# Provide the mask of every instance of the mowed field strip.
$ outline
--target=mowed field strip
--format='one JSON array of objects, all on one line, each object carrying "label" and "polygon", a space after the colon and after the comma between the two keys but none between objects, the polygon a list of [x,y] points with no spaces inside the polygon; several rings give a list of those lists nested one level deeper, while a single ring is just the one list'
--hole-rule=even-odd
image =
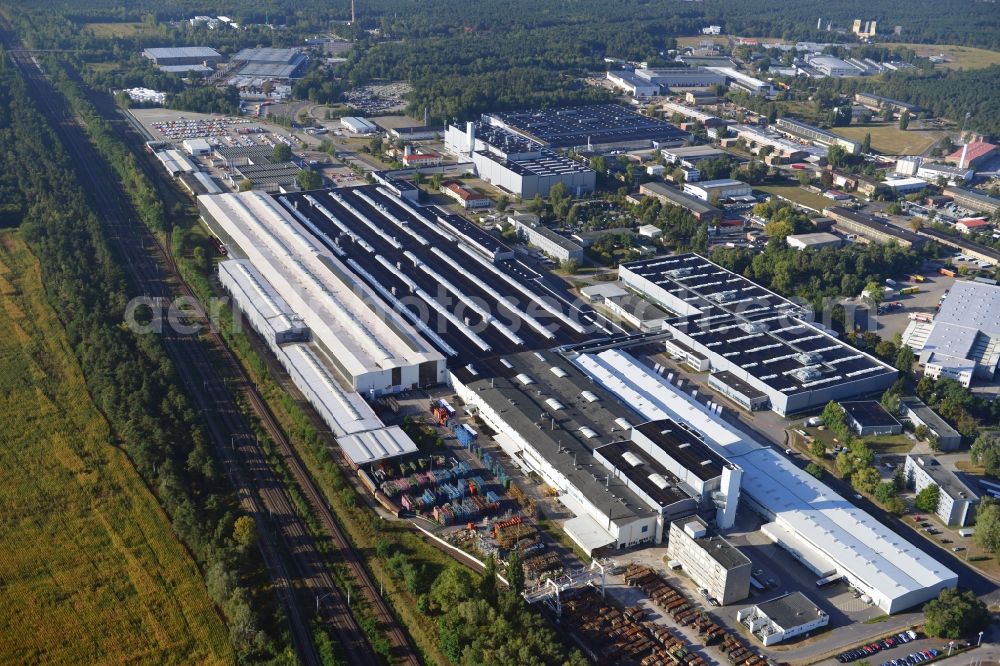
[{"label": "mowed field strip", "polygon": [[123,452],[112,445],[108,424],[93,404],[59,319],[45,299],[39,265],[15,231],[0,233],[0,364],[0,602],[0,664],[54,663],[59,664],[224,664],[234,662],[225,625],[211,601],[194,561],[175,535],[166,516]]}]

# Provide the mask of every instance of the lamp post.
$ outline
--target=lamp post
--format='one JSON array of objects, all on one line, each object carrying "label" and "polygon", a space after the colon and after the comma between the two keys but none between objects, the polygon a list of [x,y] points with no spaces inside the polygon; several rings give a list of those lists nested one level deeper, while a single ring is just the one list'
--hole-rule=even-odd
[{"label": "lamp post", "polygon": [[984,632],[982,631],[981,630],[978,634],[978,638],[977,647],[981,646],[981,643]]},{"label": "lamp post", "polygon": [[954,644],[954,641],[950,641],[948,647],[949,647],[948,656],[951,656]]}]

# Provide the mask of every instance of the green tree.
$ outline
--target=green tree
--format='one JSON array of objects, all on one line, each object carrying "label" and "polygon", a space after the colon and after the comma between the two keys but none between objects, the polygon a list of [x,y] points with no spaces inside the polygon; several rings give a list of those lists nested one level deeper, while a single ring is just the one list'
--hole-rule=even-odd
[{"label": "green tree", "polygon": [[473,590],[473,579],[471,573],[465,568],[455,564],[449,564],[441,572],[434,581],[430,590],[430,599],[445,613],[462,601],[470,597]]},{"label": "green tree", "polygon": [[907,376],[911,376],[913,369],[913,365],[916,359],[912,350],[909,346],[904,344],[899,347],[895,360],[895,368],[901,373]]},{"label": "green tree", "polygon": [[608,169],[606,161],[603,156],[598,155],[590,158],[589,163],[589,167],[596,172],[603,175],[607,173]]},{"label": "green tree", "polygon": [[436,192],[440,190],[442,185],[443,177],[441,173],[437,172],[432,175],[430,181],[430,186],[432,190]]},{"label": "green tree", "polygon": [[519,551],[515,551],[508,557],[507,578],[510,589],[515,594],[520,595],[524,590],[524,577],[523,562]]},{"label": "green tree", "polygon": [[893,415],[897,415],[899,413],[901,404],[901,399],[898,393],[891,391],[886,391],[883,395],[880,402],[882,407],[888,412]]},{"label": "green tree", "polygon": [[836,458],[836,467],[839,474],[843,477],[849,476],[854,471],[854,464],[851,456],[846,452],[840,452]]},{"label": "green tree", "polygon": [[829,401],[822,411],[821,418],[823,424],[832,429],[836,427],[841,426],[845,423],[845,411],[836,401]]},{"label": "green tree", "polygon": [[272,153],[272,158],[274,162],[286,162],[292,159],[292,151],[289,145],[279,142],[274,147]]},{"label": "green tree", "polygon": [[497,602],[497,597],[496,560],[495,555],[491,553],[486,557],[484,571],[480,584],[479,589],[480,596],[491,605],[495,606]]},{"label": "green tree", "polygon": [[873,493],[879,484],[880,480],[879,472],[874,468],[870,466],[857,466],[851,476],[851,483],[854,488],[865,493]]},{"label": "green tree", "polygon": [[974,442],[970,450],[970,458],[973,463],[983,467],[987,475],[994,476],[1000,476],[1000,434],[993,432],[981,434]]},{"label": "green tree", "polygon": [[869,131],[865,135],[861,145],[861,153],[866,155],[871,153],[871,135]]},{"label": "green tree", "polygon": [[823,458],[826,452],[826,448],[823,442],[817,439],[812,442],[810,446],[810,452],[814,457],[819,458]]},{"label": "green tree", "polygon": [[814,462],[810,462],[805,469],[808,473],[818,479],[822,479],[825,472],[824,468],[820,465]]},{"label": "green tree", "polygon": [[972,538],[975,544],[988,551],[994,553],[1000,552],[1000,503],[991,497],[985,495],[981,500],[976,512],[976,528]]},{"label": "green tree", "polygon": [[508,207],[510,202],[509,197],[505,194],[501,194],[496,201],[496,210],[499,212],[504,212]]},{"label": "green tree", "polygon": [[320,174],[310,169],[301,169],[296,175],[296,182],[301,189],[306,190],[313,190],[321,188],[323,184],[322,178]]},{"label": "green tree", "polygon": [[238,191],[242,192],[251,190],[253,187],[253,183],[249,179],[243,178],[245,179],[240,180],[238,184]]},{"label": "green tree", "polygon": [[413,180],[414,184],[418,185],[418,186],[423,184],[425,179],[423,173],[418,170],[413,173]]},{"label": "green tree", "polygon": [[938,485],[929,485],[917,493],[915,501],[916,508],[920,510],[933,513],[937,511],[940,497],[940,490]]},{"label": "green tree", "polygon": [[872,280],[867,283],[864,289],[864,293],[865,297],[872,305],[876,306],[880,304],[884,297],[884,287],[878,281]]},{"label": "green tree", "polygon": [[234,521],[233,530],[233,537],[236,544],[241,552],[246,553],[256,546],[258,537],[255,521],[249,516],[241,516]]},{"label": "green tree", "polygon": [[904,131],[908,128],[910,117],[909,111],[904,109],[901,113],[899,119],[899,129]]},{"label": "green tree", "polygon": [[925,624],[925,631],[930,635],[942,638],[954,639],[970,636],[986,628],[990,621],[990,615],[986,606],[970,589],[960,592],[955,589],[942,589],[938,598],[927,603],[924,608]]},{"label": "green tree", "polygon": [[529,203],[529,209],[534,213],[538,214],[542,213],[545,209],[545,203],[540,193],[536,193]]},{"label": "green tree", "polygon": [[897,497],[897,490],[895,484],[890,481],[888,482],[882,482],[877,485],[874,494],[875,498],[880,504],[885,505],[889,504],[894,499]]},{"label": "green tree", "polygon": [[573,204],[569,209],[565,221],[568,226],[572,226],[576,224],[578,220],[579,216],[580,206],[577,204]]}]

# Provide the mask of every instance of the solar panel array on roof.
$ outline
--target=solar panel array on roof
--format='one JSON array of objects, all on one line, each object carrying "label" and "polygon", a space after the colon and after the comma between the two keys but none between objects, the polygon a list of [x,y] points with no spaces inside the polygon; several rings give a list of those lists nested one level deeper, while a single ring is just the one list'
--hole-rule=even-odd
[{"label": "solar panel array on roof", "polygon": [[533,140],[554,148],[560,148],[593,144],[605,144],[646,140],[664,142],[685,140],[690,135],[659,119],[641,115],[623,106],[616,104],[597,104],[583,106],[496,113],[485,115],[487,120]]}]

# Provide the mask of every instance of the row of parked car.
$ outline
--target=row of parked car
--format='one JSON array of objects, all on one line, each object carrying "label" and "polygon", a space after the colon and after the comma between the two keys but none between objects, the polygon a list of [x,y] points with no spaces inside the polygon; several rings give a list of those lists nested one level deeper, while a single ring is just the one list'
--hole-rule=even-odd
[{"label": "row of parked car", "polygon": [[933,659],[939,656],[940,652],[934,648],[921,651],[915,652],[904,658],[896,659],[885,662],[880,666],[913,666],[921,662]]},{"label": "row of parked car", "polygon": [[[885,649],[891,649],[901,644],[910,642],[918,637],[917,633],[911,629],[879,641],[851,650],[841,653],[837,656],[837,660],[841,663],[849,663],[860,659],[869,657]],[[884,666],[894,666],[893,662],[887,662]]]}]

